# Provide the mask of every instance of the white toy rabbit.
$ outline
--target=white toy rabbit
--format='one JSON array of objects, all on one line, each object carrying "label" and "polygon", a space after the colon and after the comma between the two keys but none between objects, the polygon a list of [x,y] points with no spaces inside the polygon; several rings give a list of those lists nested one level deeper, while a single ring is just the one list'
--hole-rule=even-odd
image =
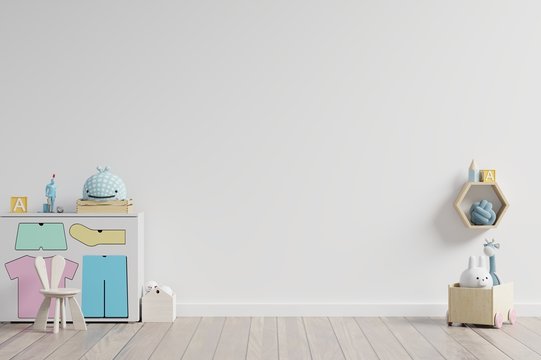
[{"label": "white toy rabbit", "polygon": [[159,285],[156,281],[150,280],[152,281],[147,281],[144,285],[145,294],[156,289],[160,289],[166,293],[172,296],[173,294],[172,288],[166,285]]},{"label": "white toy rabbit", "polygon": [[470,256],[468,268],[461,274],[460,281],[460,286],[470,288],[493,288],[493,282],[492,277],[486,267],[485,258],[484,256],[479,256],[479,261],[477,265],[476,256]]},{"label": "white toy rabbit", "polygon": [[152,281],[147,281],[144,285],[144,289],[146,294],[147,293],[153,290],[153,289],[158,287],[158,283],[156,281],[150,280]]}]

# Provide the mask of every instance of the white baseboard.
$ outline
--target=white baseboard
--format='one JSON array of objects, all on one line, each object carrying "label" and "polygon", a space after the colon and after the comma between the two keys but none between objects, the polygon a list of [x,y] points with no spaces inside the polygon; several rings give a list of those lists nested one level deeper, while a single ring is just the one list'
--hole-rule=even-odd
[{"label": "white baseboard", "polygon": [[[213,303],[177,303],[177,316],[436,316],[445,316],[448,304],[422,304],[408,303],[384,304],[334,303]],[[518,316],[541,316],[541,303],[519,303],[515,305]]]}]

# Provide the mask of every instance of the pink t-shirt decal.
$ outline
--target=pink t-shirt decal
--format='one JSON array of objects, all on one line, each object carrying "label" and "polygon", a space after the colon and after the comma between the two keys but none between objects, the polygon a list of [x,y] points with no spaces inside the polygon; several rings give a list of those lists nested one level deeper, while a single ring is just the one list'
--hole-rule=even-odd
[{"label": "pink t-shirt decal", "polygon": [[[25,318],[35,318],[44,297],[39,291],[42,287],[39,277],[35,268],[35,257],[26,255],[6,263],[5,266],[11,280],[18,279],[18,317],[22,319]],[[70,260],[66,259],[66,264],[58,287],[65,287],[66,278],[73,280],[78,267],[78,264]],[[49,280],[51,276],[51,265],[52,257],[45,257],[45,259]],[[49,317],[54,317],[54,302],[52,302],[49,311]]]}]

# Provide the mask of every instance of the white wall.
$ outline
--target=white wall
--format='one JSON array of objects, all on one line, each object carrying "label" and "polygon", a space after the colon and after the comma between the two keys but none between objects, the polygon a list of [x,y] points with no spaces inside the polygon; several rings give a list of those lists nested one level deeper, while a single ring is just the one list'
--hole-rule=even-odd
[{"label": "white wall", "polygon": [[[0,1],[0,107],[2,168],[0,202],[7,212],[10,195],[28,195],[34,211],[42,205],[44,187],[53,171],[58,175],[59,203],[71,211],[85,181],[97,165],[107,165],[124,178],[138,208],[146,212],[146,277],[171,285],[177,292],[182,314],[440,314],[445,307],[447,283],[456,281],[470,254],[481,254],[484,236],[494,237],[503,244],[496,261],[502,279],[515,281],[516,299],[524,312],[541,314],[541,282],[539,278],[539,185],[541,61],[539,2],[479,1],[196,1]],[[498,229],[483,233],[465,229],[452,207],[472,157],[484,168],[497,168],[498,179],[512,206]]]}]

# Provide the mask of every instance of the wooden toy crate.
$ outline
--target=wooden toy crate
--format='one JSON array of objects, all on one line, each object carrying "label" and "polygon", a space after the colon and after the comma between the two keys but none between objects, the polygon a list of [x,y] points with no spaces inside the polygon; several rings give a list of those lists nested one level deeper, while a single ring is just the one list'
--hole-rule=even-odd
[{"label": "wooden toy crate", "polygon": [[456,323],[486,325],[490,325],[500,329],[504,321],[508,321],[513,325],[516,321],[516,313],[513,307],[513,283],[507,283],[495,286],[491,289],[479,288],[462,288],[457,282],[448,286],[448,302],[449,306],[448,310],[447,319],[448,325]]},{"label": "wooden toy crate", "polygon": [[171,296],[157,287],[143,296],[142,301],[142,322],[173,322],[176,318],[176,295],[174,292]]},{"label": "wooden toy crate", "polygon": [[132,199],[124,200],[97,201],[90,200],[86,200],[79,199],[77,202],[76,213],[122,213],[126,214],[131,212],[132,207],[133,203]]}]

